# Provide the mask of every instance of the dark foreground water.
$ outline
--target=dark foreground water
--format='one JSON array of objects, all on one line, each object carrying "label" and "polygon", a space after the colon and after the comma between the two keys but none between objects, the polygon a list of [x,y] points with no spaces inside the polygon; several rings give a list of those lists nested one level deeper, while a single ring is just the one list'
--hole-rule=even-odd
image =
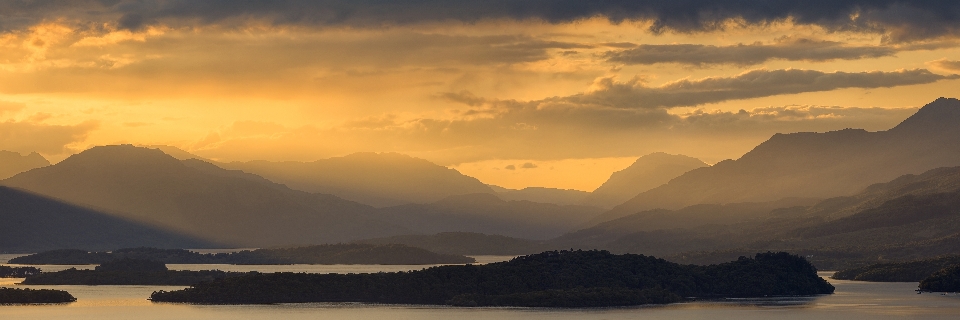
[{"label": "dark foreground water", "polygon": [[[466,308],[434,306],[410,306],[345,303],[327,303],[227,306],[209,306],[150,302],[145,299],[155,290],[176,290],[184,287],[156,286],[24,286],[14,285],[22,279],[0,279],[0,286],[11,287],[46,288],[66,290],[79,299],[75,303],[52,305],[14,305],[0,306],[0,319],[233,319],[521,319],[525,320],[546,319],[839,319],[847,320],[868,319],[960,319],[960,295],[915,294],[916,283],[872,283],[834,280],[828,279],[837,289],[834,295],[797,298],[743,299],[692,302],[660,306],[596,309]],[[371,272],[401,269],[419,269],[424,266],[227,266],[205,265],[216,269],[239,268],[243,270],[300,269],[307,271],[332,272]],[[500,260],[505,258],[484,257],[489,261]]]}]

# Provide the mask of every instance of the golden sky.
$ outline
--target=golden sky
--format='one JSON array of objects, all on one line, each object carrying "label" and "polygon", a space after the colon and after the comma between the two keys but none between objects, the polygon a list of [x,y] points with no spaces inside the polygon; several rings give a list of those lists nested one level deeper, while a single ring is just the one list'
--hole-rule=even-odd
[{"label": "golden sky", "polygon": [[171,145],[217,161],[274,160],[309,161],[363,151],[398,152],[423,158],[504,187],[546,186],[590,191],[638,157],[657,151],[693,156],[710,163],[738,157],[776,132],[825,131],[847,128],[886,130],[939,96],[956,97],[960,82],[960,4],[904,1],[836,1],[814,7],[803,1],[742,1],[732,6],[723,1],[384,1],[242,1],[85,0],[79,1],[9,1],[0,5],[0,148],[23,153],[36,151],[55,162],[97,144]]}]

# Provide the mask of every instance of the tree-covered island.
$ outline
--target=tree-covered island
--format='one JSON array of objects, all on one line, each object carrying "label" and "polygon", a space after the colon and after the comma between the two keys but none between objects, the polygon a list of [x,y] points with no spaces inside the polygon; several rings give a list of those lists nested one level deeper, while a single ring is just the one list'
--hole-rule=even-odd
[{"label": "tree-covered island", "polygon": [[922,280],[919,284],[919,290],[934,292],[960,292],[960,265],[955,265],[943,269]]},{"label": "tree-covered island", "polygon": [[190,271],[171,271],[161,262],[146,260],[124,258],[103,263],[92,270],[80,270],[73,268],[57,272],[43,273],[26,277],[22,284],[31,285],[191,285],[206,281],[211,281],[224,278],[241,276],[247,274],[239,272],[227,272],[216,270]]},{"label": "tree-covered island", "polygon": [[460,255],[434,253],[425,249],[401,245],[343,244],[330,244],[300,247],[248,250],[230,253],[204,254],[182,249],[132,248],[120,249],[109,252],[89,252],[85,250],[69,249],[47,251],[11,259],[9,263],[34,265],[53,264],[67,265],[76,264],[101,264],[109,261],[126,258],[158,261],[168,264],[244,264],[248,265],[259,264],[364,264],[401,265],[460,264],[476,262],[473,258]]},{"label": "tree-covered island", "polygon": [[834,292],[834,287],[818,276],[814,267],[803,258],[786,253],[761,253],[752,258],[742,257],[736,261],[708,266],[682,265],[652,257],[631,254],[615,255],[605,251],[551,251],[516,258],[511,261],[481,265],[439,266],[418,271],[368,274],[309,274],[297,273],[251,274],[196,284],[183,290],[154,292],[150,299],[156,302],[180,302],[218,304],[247,304],[321,302],[356,302],[469,306],[592,307],[623,306],[680,302],[689,297],[707,298],[785,296],[828,294]]},{"label": "tree-covered island", "polygon": [[76,301],[77,299],[67,292],[62,290],[42,289],[0,288],[0,304],[26,304],[49,303],[63,303]]},{"label": "tree-covered island", "polygon": [[40,274],[41,270],[37,268],[33,267],[20,267],[0,266],[0,278],[23,278],[28,276]]}]

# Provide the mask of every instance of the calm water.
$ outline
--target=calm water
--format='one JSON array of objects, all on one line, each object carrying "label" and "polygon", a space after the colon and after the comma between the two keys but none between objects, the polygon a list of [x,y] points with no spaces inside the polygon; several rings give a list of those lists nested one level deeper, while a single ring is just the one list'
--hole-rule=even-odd
[{"label": "calm water", "polygon": [[[871,283],[828,280],[838,288],[834,295],[799,298],[751,299],[694,302],[660,306],[624,308],[573,310],[514,308],[463,308],[428,306],[401,306],[393,305],[325,303],[240,306],[211,306],[159,303],[153,303],[146,300],[150,293],[157,290],[176,290],[184,287],[168,286],[22,286],[14,285],[22,279],[0,279],[0,286],[10,287],[47,288],[66,290],[79,299],[75,303],[55,305],[11,306],[0,306],[0,319],[128,319],[135,316],[138,320],[157,319],[456,319],[701,319],[956,319],[960,314],[960,295],[915,294],[916,283]],[[389,271],[402,266],[233,266],[265,271],[281,267],[300,268],[323,272],[350,272]],[[484,257],[488,261],[502,260],[510,257]],[[420,269],[425,266],[415,266],[408,270]],[[210,265],[224,269],[222,265]]]}]

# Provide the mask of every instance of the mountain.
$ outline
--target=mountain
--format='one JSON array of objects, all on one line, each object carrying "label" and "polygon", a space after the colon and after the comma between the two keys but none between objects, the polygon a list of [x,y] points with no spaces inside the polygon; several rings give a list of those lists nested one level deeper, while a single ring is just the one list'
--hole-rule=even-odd
[{"label": "mountain", "polygon": [[613,173],[608,180],[586,197],[580,204],[609,208],[619,205],[641,193],[659,186],[691,170],[707,166],[707,164],[695,158],[682,155],[673,155],[659,152],[646,155],[639,158],[630,166],[622,170]]},{"label": "mountain", "polygon": [[399,244],[426,249],[435,252],[440,253],[466,255],[519,255],[536,253],[542,251],[539,241],[502,236],[468,232],[445,232],[431,235],[404,235],[355,241],[359,243],[382,245]]},{"label": "mountain", "polygon": [[378,207],[382,207],[413,203],[428,203],[437,201],[449,196],[476,193],[495,193],[492,189],[478,180],[462,174],[455,170],[434,164],[429,161],[395,153],[356,153],[350,155],[309,162],[278,162],[258,161],[223,163],[221,167],[240,170],[262,176],[272,181],[284,184],[294,189],[309,192],[331,194],[346,199]]},{"label": "mountain", "polygon": [[821,133],[776,134],[737,160],[724,160],[712,166],[692,170],[659,187],[643,192],[601,216],[595,222],[607,221],[645,210],[658,208],[676,209],[695,204],[770,201],[786,197],[823,198],[851,195],[871,184],[889,180],[904,174],[918,173],[935,168],[960,165],[960,128],[957,124],[960,117],[960,100],[940,98],[920,109],[917,113],[890,130],[877,132],[851,129]]},{"label": "mountain", "polygon": [[569,189],[548,188],[540,187],[528,187],[520,190],[501,188],[493,188],[499,198],[509,201],[527,201],[543,203],[547,203],[561,205],[576,205],[581,203],[583,199],[587,197],[590,193],[584,191]]},{"label": "mountain", "polygon": [[527,201],[505,201],[492,194],[481,193],[475,194],[452,196],[437,202],[426,204],[412,204],[390,207],[381,209],[379,218],[389,222],[423,234],[432,234],[444,232],[470,232],[501,235],[511,237],[531,239],[544,239],[551,238],[576,229],[602,212],[601,208],[582,206],[565,206]]},{"label": "mountain", "polygon": [[905,175],[884,183],[874,184],[853,195],[826,199],[811,205],[800,202],[791,203],[786,199],[769,203],[701,204],[677,210],[655,209],[634,214],[571,233],[545,242],[543,246],[551,248],[603,248],[611,251],[663,255],[677,262],[703,264],[715,263],[755,251],[788,251],[809,256],[818,268],[831,269],[854,267],[878,263],[928,258],[954,253],[960,245],[960,167],[947,167],[930,170],[918,175]]},{"label": "mountain", "polygon": [[24,172],[0,183],[98,210],[121,218],[151,225],[226,244],[245,246],[264,246],[326,243],[412,233],[406,229],[380,221],[374,208],[328,195],[297,191],[244,172],[226,170],[196,159],[180,161],[156,149],[120,145],[95,147],[70,157],[55,165]]},{"label": "mountain", "polygon": [[166,248],[203,248],[217,245],[210,242],[111,216],[101,212],[61,202],[57,200],[8,187],[0,187],[0,227],[0,252],[33,252],[69,248],[92,250],[112,250],[117,248],[146,246]]},{"label": "mountain", "polygon": [[202,157],[188,152],[184,150],[177,147],[166,145],[136,145],[139,147],[143,147],[153,149],[158,149],[171,156],[179,160],[196,159],[208,162],[213,162],[210,160]]},{"label": "mountain", "polygon": [[[765,219],[776,209],[810,206],[817,203],[814,199],[786,198],[777,201],[748,203],[712,204],[699,204],[676,210],[656,209],[648,210],[609,221],[587,228],[572,232],[546,242],[550,248],[602,248],[630,252],[632,245],[628,243],[621,243],[623,238],[642,233],[649,234],[663,233],[664,230],[681,234],[691,234],[702,228],[718,228],[725,229],[729,226]],[[654,252],[647,246],[637,253],[665,255],[677,253],[677,246],[670,244],[658,244]],[[662,239],[641,239],[651,245],[655,241],[674,241],[674,239],[664,238]]]},{"label": "mountain", "polygon": [[22,172],[41,167],[49,166],[50,164],[46,159],[36,152],[31,153],[25,156],[15,152],[0,150],[0,180],[5,179]]}]

